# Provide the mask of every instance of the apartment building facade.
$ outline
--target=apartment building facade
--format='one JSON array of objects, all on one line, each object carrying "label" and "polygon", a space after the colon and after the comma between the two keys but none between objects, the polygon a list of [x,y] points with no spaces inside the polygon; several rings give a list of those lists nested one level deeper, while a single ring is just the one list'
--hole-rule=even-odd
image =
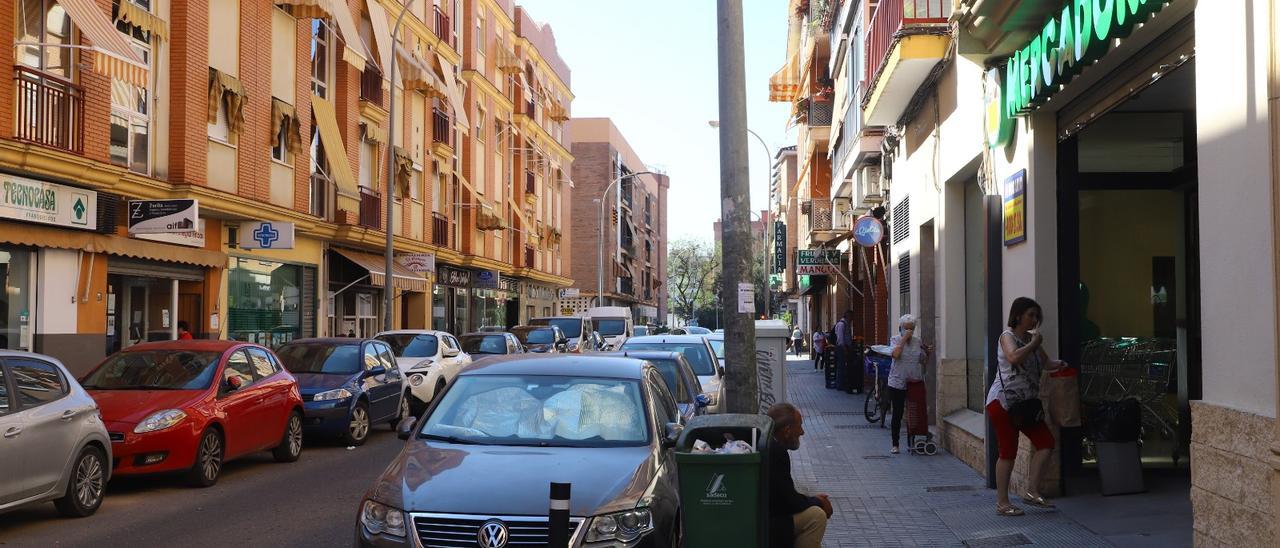
[{"label": "apartment building facade", "polygon": [[[395,327],[435,327],[461,332],[498,320],[511,323],[527,318],[527,303],[551,307],[556,289],[570,283],[559,252],[557,202],[570,196],[553,174],[505,193],[528,154],[515,146],[483,146],[518,135],[552,150],[571,99],[567,70],[557,58],[551,34],[508,1],[383,2],[208,0],[19,0],[0,5],[0,33],[15,37],[14,55],[0,56],[0,69],[14,73],[14,84],[0,88],[0,174],[7,192],[0,214],[0,275],[11,288],[0,303],[0,342],[5,347],[50,353],[80,372],[107,354],[141,341],[173,338],[181,321],[197,336],[255,341],[271,345],[314,335],[373,335],[389,314]],[[397,260],[389,274],[382,258],[389,215]],[[549,115],[518,115],[512,106],[528,99]],[[554,163],[567,167],[572,160],[562,142]],[[382,305],[388,286],[396,303],[389,311]],[[503,83],[498,94],[487,87],[484,76]],[[513,69],[518,65],[534,78],[520,78]],[[401,18],[395,48],[390,39]]]}]

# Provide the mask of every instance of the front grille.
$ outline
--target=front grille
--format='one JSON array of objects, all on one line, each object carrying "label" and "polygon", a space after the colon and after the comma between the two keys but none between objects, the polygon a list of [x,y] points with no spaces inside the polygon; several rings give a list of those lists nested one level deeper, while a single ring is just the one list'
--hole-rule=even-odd
[{"label": "front grille", "polygon": [[[507,546],[544,546],[548,544],[549,536],[548,518],[544,516],[491,516],[452,514],[412,514],[412,522],[422,544],[426,548],[472,548],[478,546],[478,533],[481,526],[486,522],[492,519],[500,520],[508,528],[508,539]],[[573,517],[570,524],[570,538],[574,536],[582,519]]]},{"label": "front grille", "polygon": [[123,442],[125,438],[124,433],[120,432],[109,432],[109,437],[110,441],[115,442]]}]

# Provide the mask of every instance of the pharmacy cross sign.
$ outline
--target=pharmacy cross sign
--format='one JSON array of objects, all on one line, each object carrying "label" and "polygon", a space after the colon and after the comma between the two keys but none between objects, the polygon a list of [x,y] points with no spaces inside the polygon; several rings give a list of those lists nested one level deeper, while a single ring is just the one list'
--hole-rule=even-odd
[{"label": "pharmacy cross sign", "polygon": [[253,239],[259,243],[263,249],[271,248],[273,243],[279,239],[280,233],[269,223],[262,223],[259,228],[253,231]]}]

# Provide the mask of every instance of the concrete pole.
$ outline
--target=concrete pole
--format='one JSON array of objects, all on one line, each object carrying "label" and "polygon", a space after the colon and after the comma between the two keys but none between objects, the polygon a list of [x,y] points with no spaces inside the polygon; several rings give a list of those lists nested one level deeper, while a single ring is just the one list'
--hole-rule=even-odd
[{"label": "concrete pole", "polygon": [[739,313],[738,302],[739,283],[754,288],[750,275],[753,243],[750,224],[749,172],[747,146],[747,116],[745,90],[743,0],[717,0],[719,87],[720,157],[722,228],[722,268],[721,307],[725,324],[726,384],[727,412],[758,414],[759,404],[755,342],[754,309]]},{"label": "concrete pole", "polygon": [[389,101],[389,128],[387,138],[386,168],[387,194],[385,200],[386,213],[385,236],[385,248],[384,313],[383,330],[389,331],[394,329],[393,316],[394,305],[393,264],[394,251],[393,246],[394,233],[392,225],[394,218],[393,214],[394,174],[394,148],[396,120],[396,111],[394,97],[396,92],[395,83],[396,52],[398,35],[405,16],[414,4],[414,0],[408,0],[397,17],[391,37],[392,59],[387,68],[390,94]]}]

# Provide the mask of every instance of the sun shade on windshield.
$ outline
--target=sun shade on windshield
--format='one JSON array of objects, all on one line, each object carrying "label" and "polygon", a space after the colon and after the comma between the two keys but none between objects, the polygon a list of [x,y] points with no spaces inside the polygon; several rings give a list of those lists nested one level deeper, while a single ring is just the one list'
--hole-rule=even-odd
[{"label": "sun shade on windshield", "polygon": [[209,388],[220,356],[218,352],[160,351],[119,352],[81,381],[85,388],[107,390],[196,390]]}]

